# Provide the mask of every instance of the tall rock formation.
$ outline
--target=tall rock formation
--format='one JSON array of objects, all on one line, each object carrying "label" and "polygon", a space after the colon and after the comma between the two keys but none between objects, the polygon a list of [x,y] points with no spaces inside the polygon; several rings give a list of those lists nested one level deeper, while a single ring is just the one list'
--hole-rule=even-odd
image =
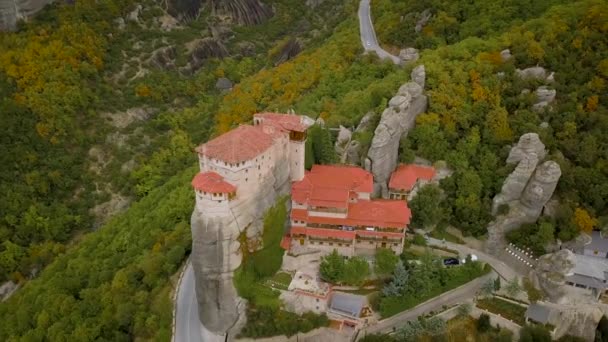
[{"label": "tall rock formation", "polygon": [[379,123],[374,133],[374,136],[365,161],[365,167],[374,175],[374,195],[388,198],[388,190],[387,183],[397,164],[400,139],[407,136],[408,132],[414,127],[416,117],[420,114],[426,111],[428,101],[426,96],[423,94],[424,76],[424,66],[413,69],[411,77],[413,81],[405,84],[400,87],[397,93],[389,102],[388,108],[384,110]]},{"label": "tall rock formation", "polygon": [[548,161],[536,166],[546,155],[545,147],[536,133],[523,134],[516,146],[512,147],[506,163],[518,163],[514,171],[508,176],[503,185],[501,192],[494,198],[493,207],[493,215],[498,212],[501,206],[508,205],[508,212],[500,215],[492,222],[488,228],[489,234],[486,247],[490,253],[497,253],[505,244],[505,234],[523,224],[536,222],[541,213],[544,206],[550,199],[556,187],[561,174],[561,170],[558,164],[552,161]]},{"label": "tall rock formation", "polygon": [[[274,205],[278,197],[289,192],[289,162],[286,160],[274,167],[270,177],[260,180],[264,183],[259,186],[259,192],[246,194],[246,196],[230,202],[230,216],[221,216],[205,217],[195,207],[191,221],[193,246],[191,259],[194,271],[199,314],[202,324],[210,331],[220,334],[230,332],[239,317],[239,308],[241,301],[237,294],[233,284],[233,273],[242,263],[242,248],[254,249],[260,247],[261,235],[263,228],[263,216],[267,209]],[[240,238],[245,232],[249,246],[241,246]]]}]

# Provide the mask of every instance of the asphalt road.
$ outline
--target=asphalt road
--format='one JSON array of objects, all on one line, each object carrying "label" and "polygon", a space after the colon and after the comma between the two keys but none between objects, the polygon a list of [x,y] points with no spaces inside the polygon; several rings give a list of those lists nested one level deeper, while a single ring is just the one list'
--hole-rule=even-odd
[{"label": "asphalt road", "polygon": [[371,17],[370,0],[361,0],[358,12],[360,27],[360,36],[363,47],[365,51],[374,51],[382,59],[391,59],[395,64],[399,64],[402,62],[398,57],[391,54],[381,48],[377,40]]},{"label": "asphalt road", "polygon": [[200,323],[199,319],[198,308],[195,289],[195,282],[193,269],[191,263],[188,263],[178,290],[177,300],[176,321],[176,327],[173,342],[223,342],[224,338],[210,332]]},{"label": "asphalt road", "polygon": [[493,279],[496,275],[492,272],[455,289],[451,290],[429,300],[411,309],[398,314],[382,321],[363,330],[358,334],[357,339],[363,338],[366,334],[383,333],[393,332],[393,328],[401,327],[408,321],[415,320],[420,316],[431,311],[436,311],[444,306],[460,303],[475,296],[477,292],[488,279]]},{"label": "asphalt road", "polygon": [[461,257],[464,257],[468,254],[473,254],[477,256],[479,260],[488,263],[493,268],[496,273],[506,280],[509,281],[517,277],[521,277],[522,275],[499,259],[482,251],[468,247],[468,246],[444,241],[429,237],[426,242],[431,245],[446,247],[458,251]]}]

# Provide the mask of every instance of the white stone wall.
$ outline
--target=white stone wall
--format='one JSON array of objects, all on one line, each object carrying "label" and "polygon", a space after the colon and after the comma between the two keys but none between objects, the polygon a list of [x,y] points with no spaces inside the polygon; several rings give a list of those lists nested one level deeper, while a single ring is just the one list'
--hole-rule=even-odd
[{"label": "white stone wall", "polygon": [[290,177],[292,181],[301,181],[304,177],[304,172],[305,150],[305,140],[303,141],[290,141],[289,144],[290,173]]},{"label": "white stone wall", "polygon": [[357,195],[359,199],[366,200],[370,200],[371,198],[371,194],[369,193],[362,192],[358,192]]}]

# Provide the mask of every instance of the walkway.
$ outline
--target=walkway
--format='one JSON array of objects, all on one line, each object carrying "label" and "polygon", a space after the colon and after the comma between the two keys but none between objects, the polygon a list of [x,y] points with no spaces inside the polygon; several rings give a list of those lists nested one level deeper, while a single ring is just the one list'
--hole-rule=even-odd
[{"label": "walkway", "polygon": [[415,320],[420,316],[432,311],[436,311],[444,306],[450,306],[464,301],[475,296],[477,292],[485,282],[496,277],[495,273],[491,273],[476,279],[455,289],[451,290],[429,300],[413,308],[381,321],[374,325],[363,329],[359,332],[357,339],[363,338],[366,334],[383,333],[388,333],[404,325],[408,321]]},{"label": "walkway", "polygon": [[400,65],[402,60],[398,57],[393,55],[381,48],[377,40],[377,39],[371,18],[370,0],[361,0],[358,12],[358,14],[360,25],[360,35],[362,44],[365,51],[374,51],[378,55],[380,59],[390,59],[394,64]]}]

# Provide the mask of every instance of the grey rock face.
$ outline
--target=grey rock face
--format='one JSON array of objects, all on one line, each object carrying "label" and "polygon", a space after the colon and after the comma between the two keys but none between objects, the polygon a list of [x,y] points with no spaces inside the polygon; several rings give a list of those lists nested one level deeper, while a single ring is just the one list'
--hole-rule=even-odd
[{"label": "grey rock face", "polygon": [[272,17],[273,13],[271,8],[258,0],[210,0],[214,13],[230,17],[232,21],[240,25],[250,26],[260,24]]},{"label": "grey rock face", "polygon": [[302,48],[300,41],[295,38],[291,38],[290,40],[285,43],[281,49],[280,53],[278,55],[275,59],[274,64],[276,66],[287,61],[291,59],[297,55],[301,52]]},{"label": "grey rock face", "polygon": [[212,58],[218,58],[220,59],[229,56],[229,52],[222,42],[214,38],[206,37],[206,38],[194,40],[186,44],[189,56],[189,61],[185,67],[179,68],[181,72],[188,75],[192,74],[202,67],[206,60]]},{"label": "grey rock face", "polygon": [[512,148],[507,159],[507,164],[518,163],[516,168],[506,179],[500,192],[493,200],[492,212],[495,216],[502,205],[508,205],[508,212],[497,217],[488,228],[488,238],[486,246],[487,250],[492,253],[498,252],[505,244],[505,234],[525,223],[533,223],[538,219],[544,207],[550,199],[554,192],[561,174],[561,170],[558,164],[552,161],[547,161],[541,164],[537,165],[544,158],[546,153],[544,144],[540,140],[537,134],[533,133],[523,134],[516,146]]},{"label": "grey rock face", "polygon": [[[242,261],[241,248],[252,250],[260,247],[261,237],[263,226],[263,216],[267,209],[274,205],[279,195],[289,193],[289,167],[287,161],[276,167],[271,178],[267,179],[261,184],[257,193],[246,194],[231,202],[231,215],[223,216],[205,217],[195,209],[192,215],[192,253],[191,257],[195,278],[198,307],[201,323],[210,331],[221,334],[230,330],[235,325],[239,318],[238,305],[241,301],[237,294],[233,284],[233,273],[240,265]],[[249,246],[240,246],[239,237],[244,232],[248,238]]]},{"label": "grey rock face", "polygon": [[412,81],[416,82],[423,90],[425,86],[425,84],[426,74],[424,65],[419,65],[413,69],[411,73],[411,77]]},{"label": "grey rock face", "polygon": [[399,143],[401,138],[407,135],[409,131],[413,128],[417,116],[425,111],[427,107],[427,98],[423,93],[422,87],[417,82],[409,82],[400,87],[399,91],[389,102],[389,107],[385,109],[378,125],[375,131],[365,164],[369,166],[374,176],[374,195],[381,195],[385,198],[389,197],[387,183],[397,164]]},{"label": "grey rock face", "polygon": [[419,59],[419,53],[417,49],[413,48],[405,48],[407,49],[402,49],[399,54],[399,58],[405,63],[411,62],[415,61]]},{"label": "grey rock face", "polygon": [[415,26],[415,32],[417,33],[421,32],[424,27],[428,22],[430,19],[432,15],[430,9],[425,9],[420,15],[420,17]]},{"label": "grey rock face", "polygon": [[536,286],[544,291],[553,302],[557,302],[563,297],[565,293],[563,289],[566,281],[566,276],[571,275],[575,265],[575,255],[569,250],[563,249],[557,252],[543,255],[538,259],[536,267],[532,272],[532,278]]},{"label": "grey rock face", "polygon": [[536,154],[539,160],[543,160],[546,154],[545,146],[540,139],[537,133],[527,133],[521,136],[516,146],[512,148],[506,161],[509,164],[513,164],[519,162],[532,153]]},{"label": "grey rock face", "polygon": [[343,156],[346,148],[347,146],[350,142],[352,136],[352,132],[344,126],[340,125],[339,127],[339,131],[335,144],[335,149],[336,153],[340,156]]},{"label": "grey rock face", "polygon": [[52,2],[52,0],[0,0],[0,31],[12,31],[16,29],[17,23],[19,20],[26,19],[32,16],[42,9],[46,5]]},{"label": "grey rock face", "polygon": [[228,80],[230,79],[225,78],[221,77],[223,78],[219,78],[216,83],[215,86],[216,89],[224,91],[232,89],[233,85],[232,81]]},{"label": "grey rock face", "polygon": [[512,57],[511,53],[509,49],[505,49],[500,52],[501,58],[502,61],[505,62],[511,59]]},{"label": "grey rock face", "polygon": [[547,75],[547,72],[543,67],[537,66],[533,67],[532,67],[521,70],[522,69],[516,69],[516,73],[520,78],[525,79],[537,79],[542,80],[546,79]]},{"label": "grey rock face", "polygon": [[541,86],[535,92],[537,100],[533,106],[533,110],[539,111],[548,106],[553,102],[556,96],[556,89],[550,89],[545,86]]},{"label": "grey rock face", "polygon": [[[362,147],[361,142],[354,139],[352,134],[342,153],[338,150],[342,164],[343,163],[354,165],[361,165],[361,152]],[[372,110],[364,115],[355,129],[355,133],[361,133],[373,130],[374,118],[375,114]]]}]

